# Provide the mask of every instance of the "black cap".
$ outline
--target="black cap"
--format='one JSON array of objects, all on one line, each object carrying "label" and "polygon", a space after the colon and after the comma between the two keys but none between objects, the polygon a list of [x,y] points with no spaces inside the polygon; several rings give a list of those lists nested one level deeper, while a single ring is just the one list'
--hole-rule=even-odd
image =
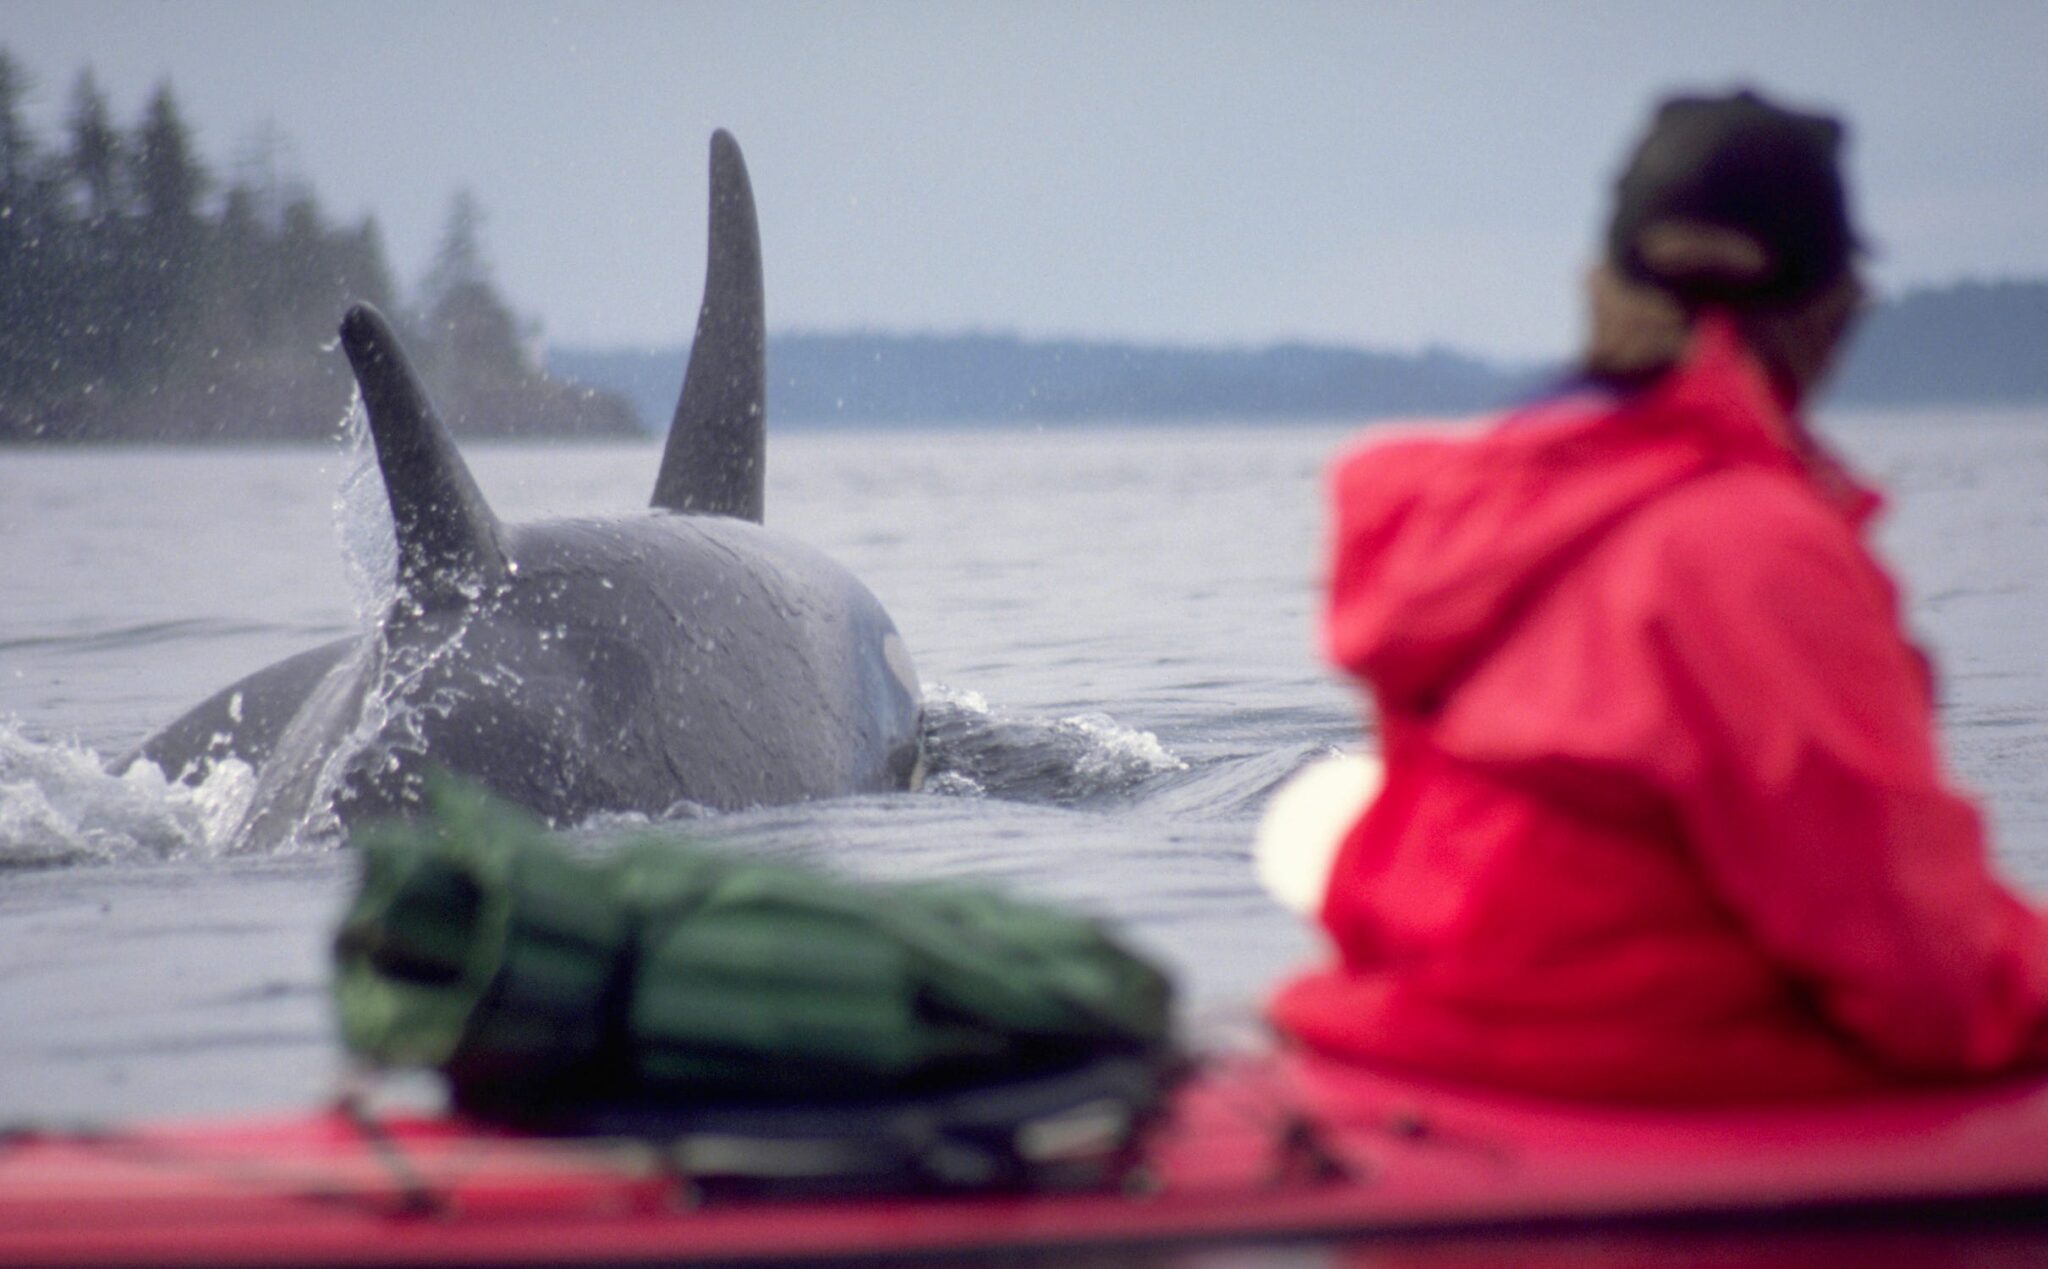
[{"label": "black cap", "polygon": [[[1724,96],[1678,96],[1663,102],[1619,180],[1607,247],[1610,260],[1630,276],[1692,301],[1781,303],[1801,299],[1839,278],[1857,247],[1838,162],[1845,129],[1834,117],[1787,110],[1747,90]],[[1735,247],[1736,262],[1689,259],[1685,249],[1659,249],[1675,233],[1703,229]],[[1744,239],[1762,251],[1742,260]]]}]

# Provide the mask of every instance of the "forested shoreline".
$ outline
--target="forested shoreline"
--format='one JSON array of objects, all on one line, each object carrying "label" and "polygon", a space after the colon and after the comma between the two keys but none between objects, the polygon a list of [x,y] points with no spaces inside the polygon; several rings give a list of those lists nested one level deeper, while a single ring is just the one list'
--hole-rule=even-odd
[{"label": "forested shoreline", "polygon": [[631,408],[611,395],[547,380],[513,313],[495,292],[478,243],[479,208],[458,195],[435,267],[410,303],[394,285],[374,219],[335,225],[308,186],[279,170],[275,145],[258,147],[224,180],[199,155],[170,83],[160,85],[132,126],[115,120],[89,69],[78,74],[66,102],[61,136],[45,141],[26,124],[27,73],[0,48],[0,441],[171,440],[322,437],[331,433],[346,411],[352,381],[333,340],[341,315],[353,301],[375,303],[397,320],[451,427],[468,435],[632,435]]},{"label": "forested shoreline", "polygon": [[[54,137],[39,137],[27,124],[28,75],[0,47],[0,441],[323,439],[343,417],[353,386],[333,334],[348,303],[371,301],[395,320],[443,415],[459,436],[630,436],[666,427],[688,349],[557,348],[542,359],[534,332],[496,291],[480,241],[481,207],[457,194],[432,268],[410,296],[394,284],[375,219],[337,225],[279,159],[283,140],[261,132],[224,177],[204,163],[167,82],[127,127],[114,118],[89,69],[76,76]],[[779,333],[769,337],[769,411],[781,424],[1181,421],[1375,417],[1473,412],[1529,393],[1561,368],[1505,366],[1446,349],[1405,355],[1332,345],[1211,348],[991,334]],[[2018,280],[1923,287],[1878,305],[1868,315],[1828,400],[1847,407],[2048,404],[2048,281]]]},{"label": "forested shoreline", "polygon": [[[1569,373],[1565,366],[1504,366],[1442,349],[1407,356],[1340,346],[1291,344],[1236,349],[1034,339],[991,334],[808,333],[769,336],[769,414],[779,424],[935,423],[1347,419],[1470,413],[1518,399]],[[2048,283],[2008,281],[1921,288],[1876,305],[1866,316],[1826,396],[1827,405],[1860,409],[2029,405],[2048,403]],[[663,427],[676,394],[688,347],[659,349],[556,349],[547,356],[550,369],[567,379],[597,385],[631,399],[648,428]]]}]

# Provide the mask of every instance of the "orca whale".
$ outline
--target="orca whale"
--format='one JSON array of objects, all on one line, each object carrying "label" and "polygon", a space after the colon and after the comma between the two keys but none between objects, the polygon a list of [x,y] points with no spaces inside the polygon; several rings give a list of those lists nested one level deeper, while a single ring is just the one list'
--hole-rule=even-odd
[{"label": "orca whale", "polygon": [[397,558],[396,594],[374,629],[291,656],[230,685],[147,739],[119,767],[140,758],[191,784],[227,758],[248,763],[257,779],[234,842],[243,849],[278,845],[329,812],[345,825],[409,811],[433,769],[457,773],[562,825],[602,812],[672,813],[685,808],[720,810],[914,786],[920,773],[920,692],[909,654],[881,603],[842,566],[764,525],[765,324],[758,231],[750,183],[738,145],[722,130],[712,137],[709,251],[704,292],[689,364],[647,511],[622,516],[502,524],[489,508],[386,320],[368,305],[351,308],[341,326],[389,502]]}]

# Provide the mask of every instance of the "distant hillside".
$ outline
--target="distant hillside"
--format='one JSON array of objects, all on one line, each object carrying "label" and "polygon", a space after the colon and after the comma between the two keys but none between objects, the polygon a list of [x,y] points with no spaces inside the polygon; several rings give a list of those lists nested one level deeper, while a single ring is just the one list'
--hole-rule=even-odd
[{"label": "distant hillside", "polygon": [[[920,422],[1201,420],[1211,418],[1355,418],[1464,413],[1492,408],[1538,387],[1552,370],[1504,367],[1445,350],[1411,356],[1340,347],[1291,344],[1259,349],[1211,349],[1081,341],[1034,341],[999,335],[856,334],[787,334],[769,339],[770,416],[781,425]],[[1911,292],[1869,313],[1828,398],[1834,406],[1871,407],[2048,402],[2048,282],[1967,283]],[[649,431],[665,428],[679,390],[688,348],[653,350],[555,350],[547,358],[551,373],[629,398]]]},{"label": "distant hillside", "polygon": [[[1034,341],[999,335],[788,334],[769,338],[769,411],[777,425],[827,425],[837,423],[1196,420],[1213,418],[1352,417],[1475,411],[1497,405],[1533,381],[1530,376],[1443,351],[1410,356],[1293,343],[1261,349],[1212,349],[1078,341]],[[680,386],[687,348],[643,351],[556,349],[546,357],[550,373],[619,394],[633,401],[649,429],[665,428]]]},{"label": "distant hillside", "polygon": [[88,69],[76,80],[61,137],[45,139],[29,127],[24,107],[32,79],[0,46],[0,441],[325,439],[346,411],[354,385],[333,336],[349,303],[370,301],[393,314],[451,429],[465,436],[635,435],[632,409],[623,399],[550,381],[527,353],[528,333],[494,289],[478,239],[480,208],[459,196],[434,269],[412,304],[402,303],[389,275],[375,223],[331,226],[310,189],[277,168],[274,138],[224,182],[204,164],[169,83],[159,86],[133,128],[119,127]]},{"label": "distant hillside", "polygon": [[1971,282],[1910,291],[1867,315],[1831,392],[1831,402],[1843,406],[1961,405],[2048,402],[2048,281],[2004,281],[1991,283]]}]

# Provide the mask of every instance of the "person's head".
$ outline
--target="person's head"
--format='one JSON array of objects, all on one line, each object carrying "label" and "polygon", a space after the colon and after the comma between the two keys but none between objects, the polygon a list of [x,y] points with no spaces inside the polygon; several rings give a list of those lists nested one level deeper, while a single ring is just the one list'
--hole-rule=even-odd
[{"label": "person's head", "polygon": [[1750,344],[1789,398],[1800,399],[1823,375],[1863,296],[1854,263],[1857,246],[1839,161],[1845,129],[1831,117],[1788,110],[1748,90],[1721,96],[1679,96],[1662,102],[1617,182],[1604,255],[1592,279],[1593,321],[1586,362],[1593,372],[1618,377],[1646,377],[1675,362],[1694,317],[1716,307],[1734,314]]}]

